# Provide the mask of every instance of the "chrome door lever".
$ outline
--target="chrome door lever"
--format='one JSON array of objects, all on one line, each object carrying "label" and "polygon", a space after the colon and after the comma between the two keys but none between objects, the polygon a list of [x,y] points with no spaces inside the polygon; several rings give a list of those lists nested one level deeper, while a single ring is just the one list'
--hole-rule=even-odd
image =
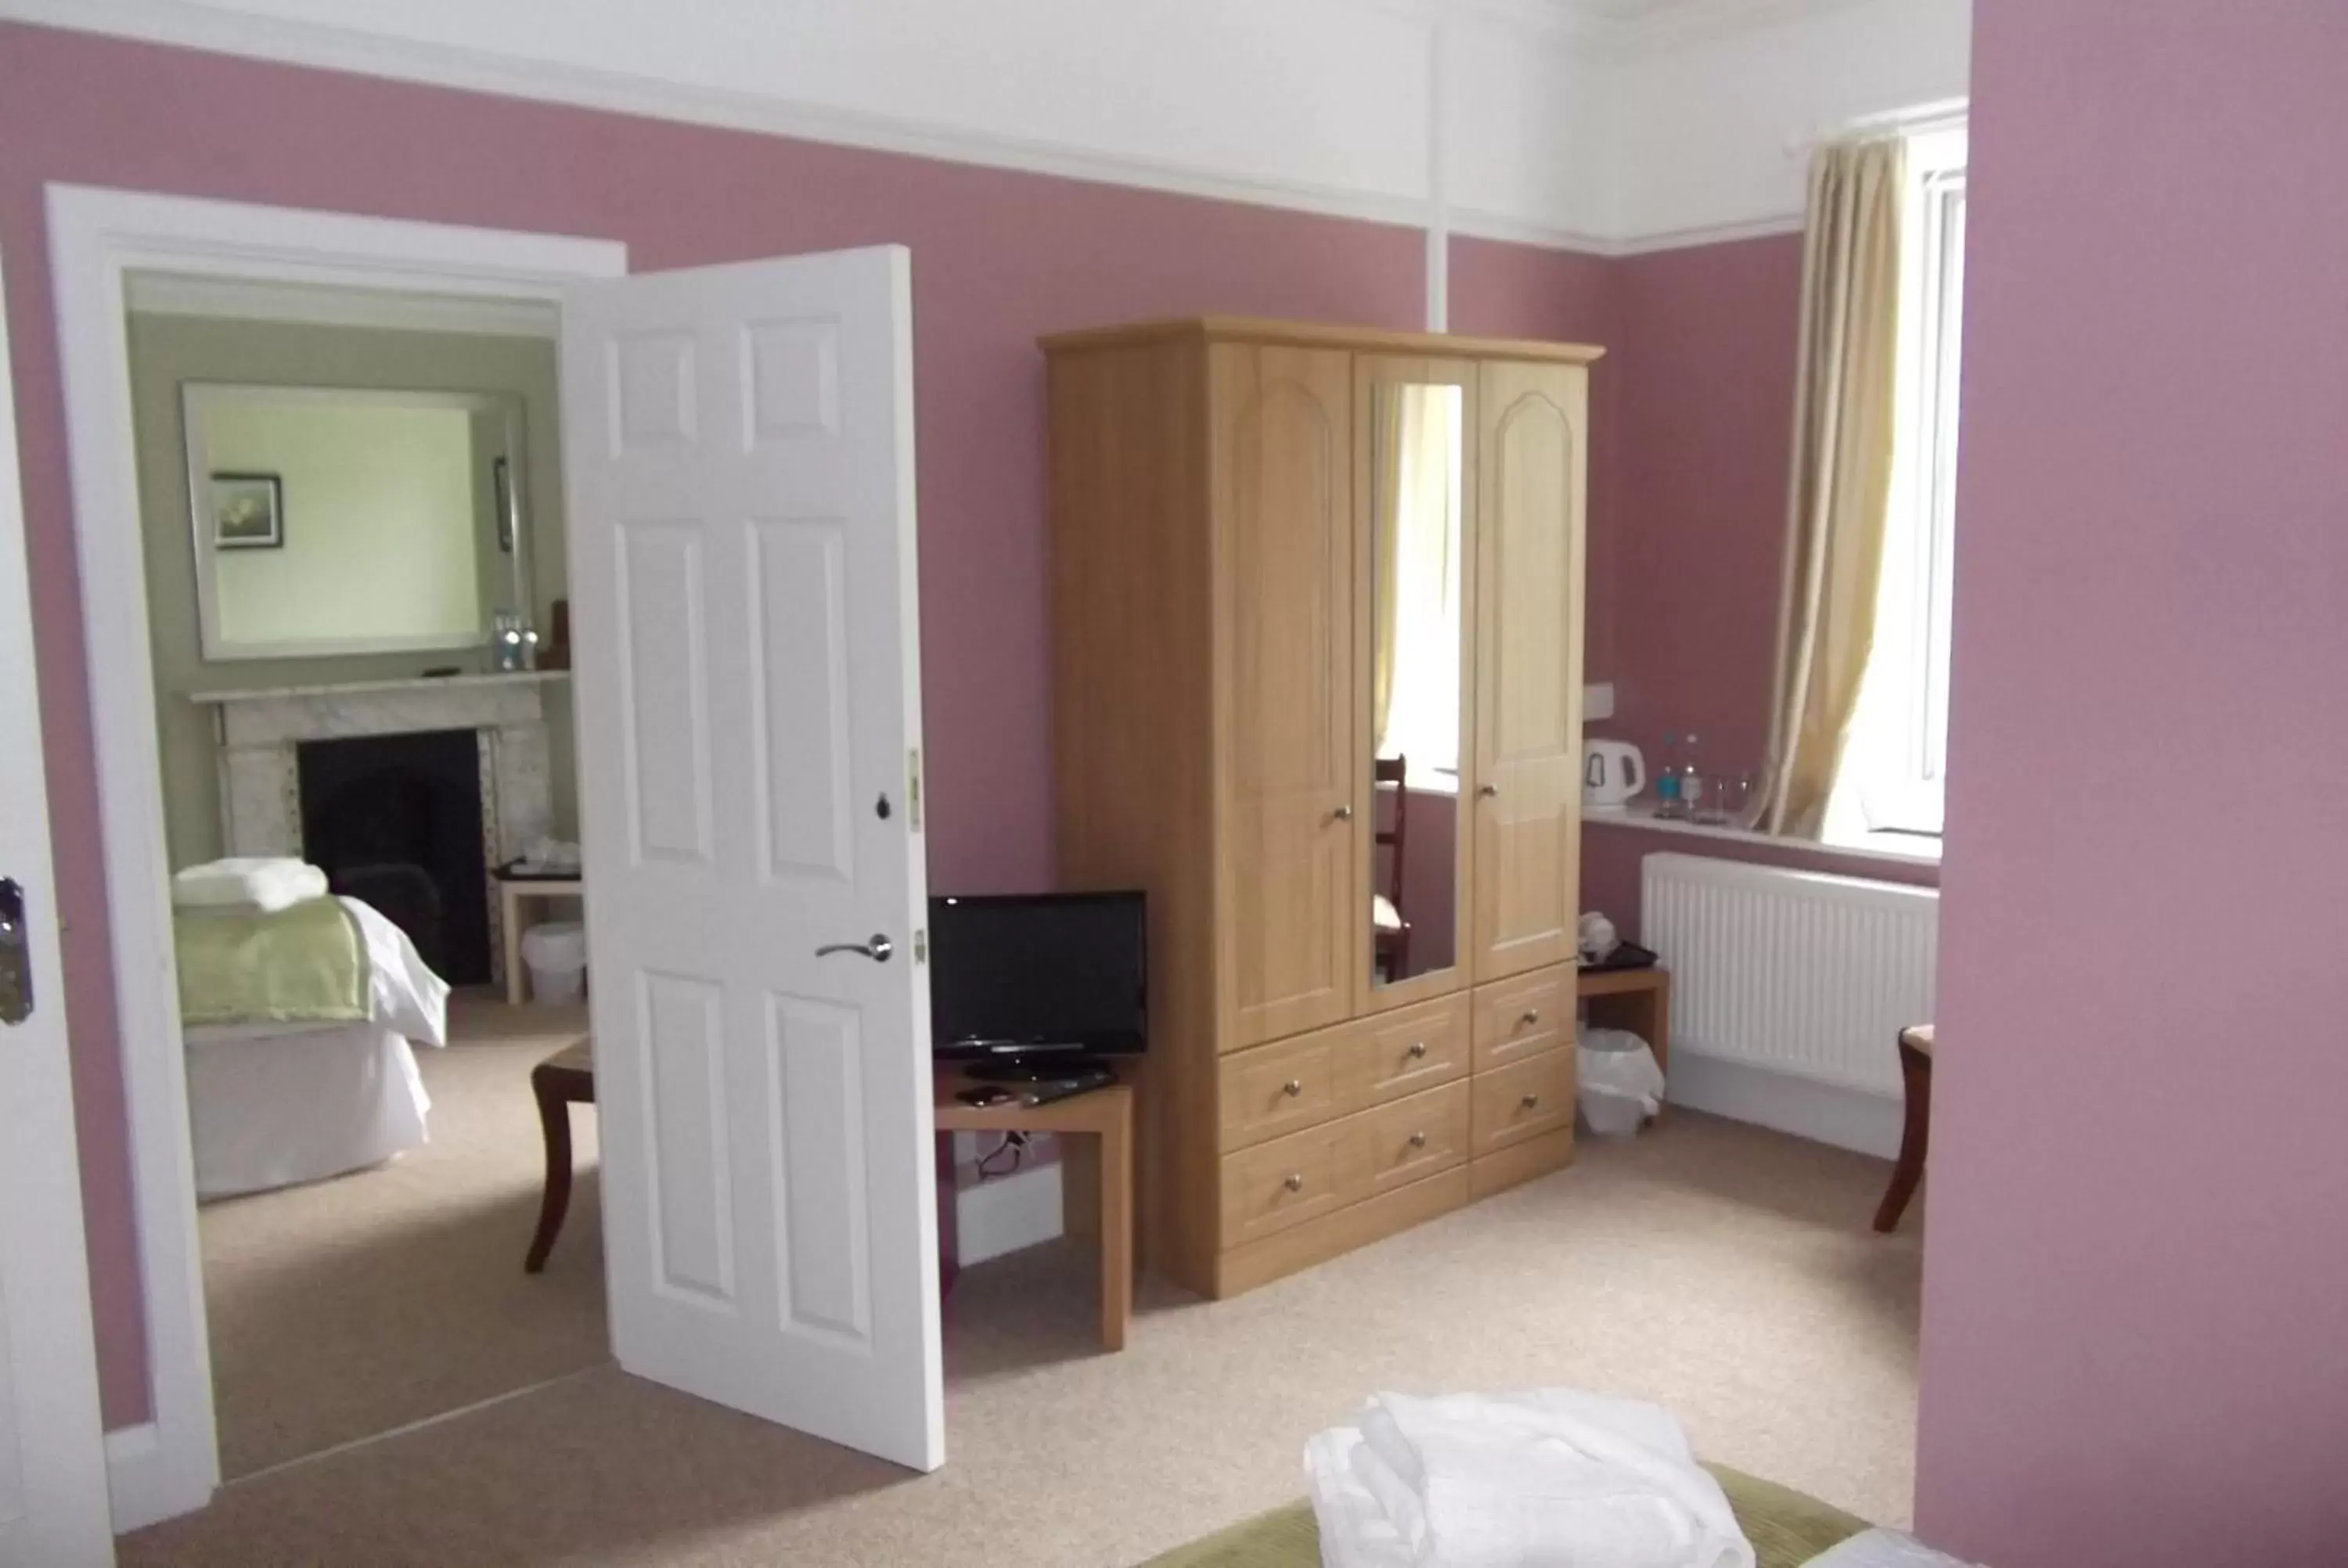
[{"label": "chrome door lever", "polygon": [[887,962],[895,951],[894,943],[884,934],[876,934],[867,941],[860,943],[839,943],[824,945],[816,949],[816,957],[822,957],[837,954],[854,954],[879,962]]}]

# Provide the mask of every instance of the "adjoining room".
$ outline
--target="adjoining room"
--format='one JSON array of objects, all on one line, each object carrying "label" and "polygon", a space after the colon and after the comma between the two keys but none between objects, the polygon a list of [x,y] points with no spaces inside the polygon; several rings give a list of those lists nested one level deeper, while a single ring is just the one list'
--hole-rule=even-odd
[{"label": "adjoining room", "polygon": [[528,302],[314,287],[218,276],[140,272],[129,278],[127,328],[160,768],[194,1175],[222,1477],[231,1481],[518,1391],[607,1360],[592,1118],[578,1118],[576,1157],[586,1166],[572,1243],[530,1274],[520,1267],[541,1206],[546,1156],[533,1072],[588,1037],[583,1002],[530,992],[526,952],[578,927],[513,919],[514,890],[564,892],[577,910],[577,838],[567,645],[536,631],[567,620],[553,311]]}]

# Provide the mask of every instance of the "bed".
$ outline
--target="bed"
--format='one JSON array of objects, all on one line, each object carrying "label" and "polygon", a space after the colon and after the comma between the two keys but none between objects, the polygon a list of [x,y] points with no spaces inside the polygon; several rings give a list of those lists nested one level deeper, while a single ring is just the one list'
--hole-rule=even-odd
[{"label": "bed", "polygon": [[[1795,1568],[1869,1528],[1864,1521],[1798,1491],[1721,1465],[1707,1465],[1725,1493],[1739,1522],[1756,1551],[1757,1568]],[[1318,1529],[1310,1503],[1296,1501],[1152,1560],[1143,1568],[1320,1568]]]},{"label": "bed", "polygon": [[[191,1009],[184,1037],[195,1181],[201,1201],[314,1181],[381,1163],[427,1142],[429,1104],[414,1048],[446,1047],[448,985],[423,962],[405,933],[375,908],[355,898],[336,898],[357,938],[357,960],[364,968],[355,1007],[308,1009],[363,1017],[304,1019],[301,1005],[256,1004],[247,1019],[220,1019],[218,1007]],[[183,955],[191,945],[181,924]]]}]

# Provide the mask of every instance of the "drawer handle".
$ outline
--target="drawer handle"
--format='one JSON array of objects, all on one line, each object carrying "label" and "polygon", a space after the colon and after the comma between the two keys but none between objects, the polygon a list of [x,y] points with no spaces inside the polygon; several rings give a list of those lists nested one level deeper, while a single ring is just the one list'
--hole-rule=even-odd
[{"label": "drawer handle", "polygon": [[1426,1056],[1428,1049],[1425,1042],[1419,1041],[1409,1046],[1407,1055],[1413,1060],[1422,1059]]},{"label": "drawer handle", "polygon": [[1291,1193],[1300,1193],[1304,1187],[1304,1177],[1300,1173],[1292,1173],[1285,1178],[1284,1186]]},{"label": "drawer handle", "polygon": [[1410,1135],[1408,1142],[1412,1148],[1425,1148],[1427,1140],[1425,1132],[1416,1132]]},{"label": "drawer handle", "polygon": [[1523,1110],[1531,1111],[1539,1107],[1540,1101],[1540,1096],[1537,1093],[1528,1093],[1521,1098],[1520,1105]]},{"label": "drawer handle", "polygon": [[1282,1093],[1290,1098],[1296,1098],[1301,1096],[1303,1087],[1301,1081],[1291,1079],[1282,1085]]},{"label": "drawer handle", "polygon": [[1538,1024],[1541,1016],[1538,1009],[1527,1009],[1520,1017],[1520,1024],[1529,1027]]}]

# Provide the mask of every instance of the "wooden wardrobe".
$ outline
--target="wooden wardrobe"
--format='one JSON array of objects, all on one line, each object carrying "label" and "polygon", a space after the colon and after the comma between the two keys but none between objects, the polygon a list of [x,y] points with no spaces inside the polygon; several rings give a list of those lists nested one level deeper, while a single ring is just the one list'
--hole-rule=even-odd
[{"label": "wooden wardrobe", "polygon": [[1208,317],[1047,337],[1058,866],[1067,887],[1142,887],[1149,897],[1151,1042],[1140,1067],[1142,1245],[1151,1265],[1204,1295],[1241,1292],[1566,1163],[1572,1158],[1587,384],[1593,348]]}]

